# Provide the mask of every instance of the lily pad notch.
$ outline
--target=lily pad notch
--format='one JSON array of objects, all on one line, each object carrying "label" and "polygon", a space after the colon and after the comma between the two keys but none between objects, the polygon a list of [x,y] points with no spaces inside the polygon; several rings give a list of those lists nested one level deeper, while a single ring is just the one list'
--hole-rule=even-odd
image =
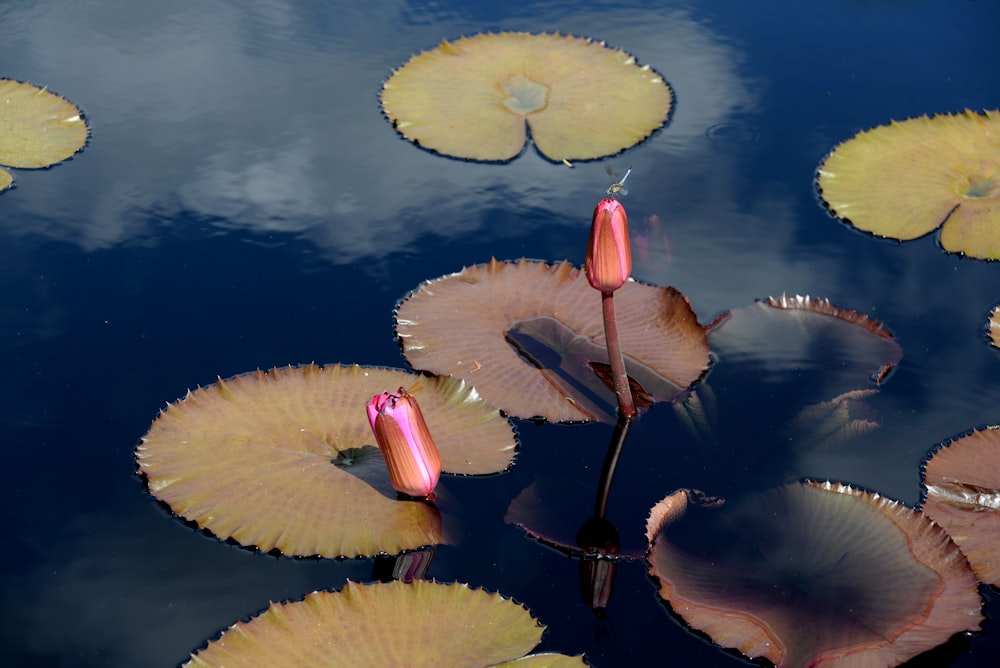
[{"label": "lily pad notch", "polygon": [[538,151],[549,161],[590,160],[616,154],[643,141],[667,123],[673,106],[673,93],[664,78],[648,65],[638,65],[634,56],[591,39],[569,35],[503,32],[481,34],[441,43],[438,47],[419,53],[393,72],[383,85],[380,97],[383,113],[401,135],[421,147],[450,157],[489,162],[506,162],[521,154],[530,136]]}]

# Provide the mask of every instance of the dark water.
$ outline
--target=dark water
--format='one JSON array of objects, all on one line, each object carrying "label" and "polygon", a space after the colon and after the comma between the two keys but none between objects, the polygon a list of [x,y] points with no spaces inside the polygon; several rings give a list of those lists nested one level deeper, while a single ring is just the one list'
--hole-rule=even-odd
[{"label": "dark water", "polygon": [[[902,245],[863,236],[829,217],[814,195],[813,174],[824,153],[862,128],[921,114],[998,106],[1000,8],[993,2],[937,1],[574,3],[346,2],[48,2],[0,5],[0,75],[45,85],[81,105],[92,127],[92,142],[80,156],[51,170],[15,172],[17,188],[0,196],[0,348],[7,371],[0,387],[0,438],[5,454],[2,642],[7,666],[174,666],[219,630],[277,601],[371,577],[372,562],[277,559],[219,543],[173,520],[147,496],[134,472],[132,448],[164,405],[192,387],[253,369],[314,361],[403,366],[391,329],[393,304],[421,281],[496,257],[583,260],[590,211],[609,181],[603,167],[634,167],[626,201],[634,233],[648,237],[648,249],[636,256],[635,277],[682,289],[701,319],[779,292],[818,295],[886,322],[903,347],[903,362],[873,401],[883,427],[833,450],[775,451],[765,416],[794,414],[788,391],[768,396],[746,378],[729,388],[724,447],[756,465],[752,478],[831,478],[871,488],[912,505],[919,499],[919,462],[932,445],[980,424],[1000,422],[999,355],[984,343],[986,313],[1000,298],[999,266],[943,254],[932,236]],[[422,152],[395,135],[378,110],[377,91],[392,68],[444,38],[498,29],[566,32],[594,37],[630,51],[662,73],[677,93],[670,127],[622,157],[568,168],[543,161],[532,149],[508,165],[473,165]],[[566,516],[587,515],[611,428],[520,425],[521,455],[512,473],[487,480],[444,480],[453,499],[477,499],[460,546],[440,548],[427,576],[498,590],[526,604],[548,628],[543,649],[586,654],[593,664],[739,665],[741,660],[695,637],[660,603],[641,563],[622,564],[605,618],[599,620],[580,600],[576,562],[526,539],[501,521],[508,503],[532,482],[567,485]],[[647,507],[676,487],[739,477],[684,431],[664,405],[648,413],[629,436],[608,512],[627,542],[639,544]],[[913,665],[986,666],[1000,649],[998,595],[987,590],[987,633],[955,642]]]}]

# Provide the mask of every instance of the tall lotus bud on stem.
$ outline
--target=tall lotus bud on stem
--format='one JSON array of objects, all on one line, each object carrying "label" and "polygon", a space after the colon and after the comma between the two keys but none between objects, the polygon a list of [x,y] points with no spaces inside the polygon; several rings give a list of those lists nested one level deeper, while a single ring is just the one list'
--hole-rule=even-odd
[{"label": "tall lotus bud on stem", "polygon": [[606,341],[620,415],[630,420],[636,413],[618,335],[614,310],[613,293],[628,280],[632,268],[630,244],[626,212],[620,202],[612,198],[605,198],[598,203],[594,211],[585,266],[585,272],[590,285],[601,292]]},{"label": "tall lotus bud on stem", "polygon": [[632,269],[631,250],[626,212],[619,200],[607,198],[599,202],[594,211],[585,266],[586,275],[591,286],[602,292],[613,292],[622,286],[628,279]]},{"label": "tall lotus bud on stem", "polygon": [[441,470],[441,458],[415,398],[402,387],[396,394],[385,392],[374,396],[367,404],[367,415],[378,446],[386,462],[392,486],[397,492],[422,499],[432,493],[438,481]]}]

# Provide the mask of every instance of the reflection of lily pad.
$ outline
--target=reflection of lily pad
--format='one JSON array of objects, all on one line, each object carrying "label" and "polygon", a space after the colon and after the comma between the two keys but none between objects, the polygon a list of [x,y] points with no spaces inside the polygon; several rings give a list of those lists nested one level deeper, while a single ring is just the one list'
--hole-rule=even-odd
[{"label": "reflection of lily pad", "polygon": [[672,105],[672,93],[660,75],[646,66],[638,66],[633,56],[589,39],[559,35],[506,32],[497,34],[482,34],[440,44],[437,48],[415,55],[385,82],[381,96],[383,110],[401,135],[423,147],[451,156],[486,161],[505,161],[521,153],[529,134],[540,152],[551,160],[593,159],[616,153],[640,142],[665,123]]},{"label": "reflection of lily pad", "polygon": [[245,374],[190,393],[161,413],[137,449],[138,470],[145,476],[150,492],[180,516],[224,539],[288,555],[355,556],[388,553],[444,542],[438,510],[426,503],[398,501],[372,436],[365,409],[367,399],[386,388],[407,387],[417,397],[440,452],[445,472],[479,474],[501,471],[510,465],[516,447],[510,423],[478,398],[472,388],[453,378],[429,379],[395,369],[312,365]]},{"label": "reflection of lily pad", "polygon": [[707,634],[716,642],[751,657],[763,657],[780,666],[854,665],[893,666],[947,641],[956,632],[977,630],[982,617],[976,578],[964,557],[944,531],[918,512],[874,494],[833,483],[795,483],[738,500],[704,505],[691,504],[686,490],[665,498],[652,512],[660,521],[650,521],[650,569],[661,584],[660,594],[690,626]]},{"label": "reflection of lily pad", "polygon": [[[49,166],[69,158],[85,145],[88,135],[88,128],[78,108],[63,98],[48,91],[30,84],[8,79],[0,79],[0,164],[17,168],[39,168]],[[0,191],[11,185],[12,178],[8,172],[0,168]]]},{"label": "reflection of lily pad", "polygon": [[[511,264],[495,261],[424,283],[399,305],[395,324],[406,358],[415,368],[462,378],[476,387],[484,399],[514,416],[526,418],[538,416],[554,421],[614,420],[616,402],[612,390],[598,380],[607,361],[600,293],[590,287],[582,271],[565,262],[556,265],[524,260]],[[629,378],[639,383],[650,401],[670,401],[697,380],[709,365],[708,348],[704,332],[685,297],[673,288],[646,285],[630,281],[614,294],[618,326]]]},{"label": "reflection of lily pad", "polygon": [[531,483],[510,502],[503,521],[521,529],[534,540],[568,556],[594,556],[599,554],[605,557],[613,556],[615,559],[630,560],[641,558],[644,551],[641,535],[636,539],[627,533],[625,545],[617,544],[613,555],[609,555],[602,546],[581,544],[579,531],[590,518],[593,507],[580,501],[593,497],[596,492],[596,485],[588,485],[577,480],[546,479]]},{"label": "reflection of lily pad", "polygon": [[923,471],[925,494],[922,510],[947,531],[967,556],[974,570],[983,582],[1000,586],[1000,429],[994,427],[976,431],[950,442],[939,448],[927,460]]},{"label": "reflection of lily pad", "polygon": [[993,110],[979,114],[971,112],[914,118],[864,131],[833,149],[819,169],[818,184],[823,198],[833,213],[858,228],[880,236],[903,240],[915,239],[931,232],[943,224],[940,240],[944,249],[978,258],[1000,259],[1000,137],[1000,112]]},{"label": "reflection of lily pad", "polygon": [[557,655],[532,655],[552,658],[553,663],[516,662],[539,643],[544,629],[523,606],[501,596],[459,584],[444,584],[417,580],[411,583],[397,582],[365,585],[348,582],[340,592],[314,592],[297,602],[272,604],[266,611],[246,622],[237,622],[193,656],[185,666],[204,668],[230,666],[254,667],[301,666],[356,668],[466,666],[526,665],[585,666],[582,658]]},{"label": "reflection of lily pad", "polygon": [[847,392],[828,400],[805,406],[784,430],[790,440],[806,440],[816,448],[828,448],[870,432],[879,427],[880,424],[874,411],[866,402],[866,398],[875,394],[879,391],[874,388]]}]

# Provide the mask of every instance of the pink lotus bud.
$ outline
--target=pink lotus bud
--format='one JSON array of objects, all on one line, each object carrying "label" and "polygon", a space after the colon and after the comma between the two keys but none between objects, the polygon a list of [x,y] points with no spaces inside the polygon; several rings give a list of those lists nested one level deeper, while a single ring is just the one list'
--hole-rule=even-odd
[{"label": "pink lotus bud", "polygon": [[631,252],[627,219],[625,209],[618,200],[607,198],[599,202],[594,211],[585,266],[585,272],[591,286],[603,292],[613,292],[622,286],[628,279],[632,269]]},{"label": "pink lotus bud", "polygon": [[431,494],[437,484],[441,470],[441,459],[415,398],[403,388],[399,388],[397,395],[386,392],[374,396],[367,404],[367,413],[375,439],[387,465],[392,486],[396,491],[410,496],[422,498]]}]

